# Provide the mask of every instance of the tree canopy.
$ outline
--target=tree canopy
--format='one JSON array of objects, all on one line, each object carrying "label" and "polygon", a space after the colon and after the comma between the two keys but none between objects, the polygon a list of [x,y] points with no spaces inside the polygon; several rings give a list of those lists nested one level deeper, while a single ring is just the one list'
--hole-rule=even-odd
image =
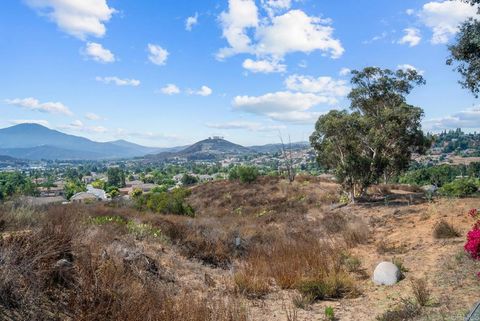
[{"label": "tree canopy", "polygon": [[[462,78],[460,84],[465,88],[469,90],[478,98],[480,93],[480,21],[477,19],[469,19],[462,24],[454,44],[449,47],[451,55],[447,60],[447,64],[452,65],[456,62],[455,70],[461,74]],[[480,0],[464,0],[472,5],[476,5],[480,4]],[[479,8],[479,15],[480,13],[480,6]]]},{"label": "tree canopy", "polygon": [[400,70],[396,71],[374,67],[368,67],[361,71],[353,71],[351,83],[353,88],[348,96],[351,101],[351,112],[334,110],[325,115],[320,117],[316,124],[314,133],[310,136],[310,141],[317,153],[317,159],[320,164],[335,171],[338,180],[349,194],[352,201],[358,196],[363,196],[369,186],[382,180],[386,181],[393,176],[397,175],[408,167],[413,153],[424,153],[429,145],[429,141],[421,130],[422,109],[406,103],[406,97],[414,87],[425,83],[423,77],[413,70],[404,71]]}]

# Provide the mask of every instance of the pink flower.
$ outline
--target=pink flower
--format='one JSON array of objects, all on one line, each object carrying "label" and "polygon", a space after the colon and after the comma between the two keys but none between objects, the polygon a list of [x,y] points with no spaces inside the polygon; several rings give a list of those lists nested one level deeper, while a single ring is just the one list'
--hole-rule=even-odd
[{"label": "pink flower", "polygon": [[476,260],[480,260],[480,229],[476,229],[469,232],[468,231],[467,238],[467,242],[464,247],[465,251],[474,259]]}]

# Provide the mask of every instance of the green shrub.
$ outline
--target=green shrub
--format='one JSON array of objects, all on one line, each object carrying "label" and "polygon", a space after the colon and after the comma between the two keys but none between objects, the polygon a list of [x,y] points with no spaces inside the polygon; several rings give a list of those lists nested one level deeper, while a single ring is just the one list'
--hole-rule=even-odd
[{"label": "green shrub", "polygon": [[257,168],[252,166],[237,166],[232,169],[229,173],[229,179],[232,180],[240,180],[240,182],[245,183],[251,183],[255,181],[258,177],[259,173]]},{"label": "green shrub", "polygon": [[304,297],[309,298],[313,301],[328,299],[342,298],[352,292],[354,288],[352,280],[345,272],[332,272],[328,275],[323,275],[318,277],[301,280],[297,285],[297,289]]},{"label": "green shrub", "polygon": [[90,219],[90,223],[96,225],[103,225],[111,223],[124,224],[127,222],[125,219],[119,216],[98,216],[96,217],[91,217]]},{"label": "green shrub", "polygon": [[184,174],[181,181],[184,186],[189,186],[197,184],[199,181],[197,177],[192,175],[186,174]]},{"label": "green shrub", "polygon": [[127,224],[127,229],[129,233],[133,235],[136,239],[141,240],[151,237],[151,238],[155,238],[164,241],[168,240],[167,239],[159,228],[156,228],[149,224],[143,223],[137,223],[133,221],[129,221]]},{"label": "green shrub", "polygon": [[443,196],[454,197],[466,197],[473,194],[477,192],[478,188],[478,184],[475,180],[471,179],[459,179],[444,185],[439,189],[439,194]]},{"label": "green shrub", "polygon": [[143,210],[149,210],[157,213],[168,214],[184,215],[194,217],[194,209],[186,202],[186,198],[192,193],[188,190],[183,188],[178,188],[170,192],[150,193],[144,194],[140,196],[135,199],[135,204],[138,209]]}]

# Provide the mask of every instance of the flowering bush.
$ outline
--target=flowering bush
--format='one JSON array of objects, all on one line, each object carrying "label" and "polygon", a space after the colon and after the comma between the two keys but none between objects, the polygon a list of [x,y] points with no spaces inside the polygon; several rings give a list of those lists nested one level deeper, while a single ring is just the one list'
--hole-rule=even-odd
[{"label": "flowering bush", "polygon": [[[464,247],[465,251],[475,260],[480,260],[480,217],[479,213],[477,209],[471,209],[468,214],[477,221],[473,226],[471,231],[468,232],[467,237],[467,241]],[[476,275],[480,277],[480,273]]]},{"label": "flowering bush", "polygon": [[475,229],[477,230],[471,230],[467,235],[467,242],[464,247],[466,252],[470,253],[469,254],[473,259],[480,260],[480,229]]}]

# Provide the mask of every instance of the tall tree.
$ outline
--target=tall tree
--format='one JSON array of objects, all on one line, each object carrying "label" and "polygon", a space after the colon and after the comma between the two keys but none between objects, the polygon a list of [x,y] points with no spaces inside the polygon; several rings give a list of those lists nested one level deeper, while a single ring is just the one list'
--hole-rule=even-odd
[{"label": "tall tree", "polygon": [[125,187],[125,173],[121,168],[117,167],[112,167],[107,169],[107,185],[110,187],[115,187],[120,188]]},{"label": "tall tree", "polygon": [[[460,27],[455,43],[449,47],[451,55],[447,60],[447,65],[452,65],[456,63],[455,69],[461,74],[462,78],[460,84],[465,88],[469,90],[478,98],[480,93],[480,20],[471,18],[463,23]],[[480,5],[480,0],[463,0],[473,5]],[[478,12],[480,15],[480,6]]]},{"label": "tall tree", "polygon": [[421,130],[422,109],[406,104],[406,97],[414,87],[425,83],[423,77],[413,70],[403,71],[394,71],[372,67],[368,67],[361,71],[353,71],[351,80],[353,88],[349,95],[352,113],[345,111],[333,111],[319,118],[315,127],[315,131],[310,138],[311,144],[317,152],[317,158],[320,164],[335,171],[337,178],[349,195],[352,202],[359,196],[363,196],[369,185],[383,181],[387,181],[407,168],[410,162],[412,153],[423,153],[429,145],[429,141]]}]

